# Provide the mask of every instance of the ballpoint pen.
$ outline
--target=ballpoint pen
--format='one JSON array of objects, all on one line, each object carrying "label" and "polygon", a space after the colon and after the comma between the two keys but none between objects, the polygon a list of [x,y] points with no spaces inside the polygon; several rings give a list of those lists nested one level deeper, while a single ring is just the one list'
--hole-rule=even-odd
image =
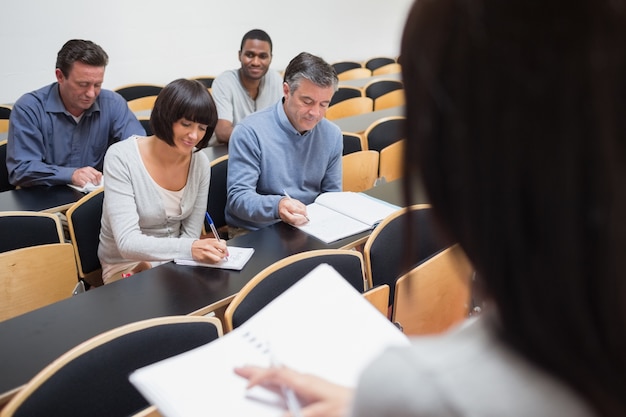
[{"label": "ballpoint pen", "polygon": [[[213,221],[209,213],[207,211],[205,214],[205,217],[208,223],[211,230],[215,237],[218,242],[221,242],[221,239],[219,234],[217,231]],[[228,260],[228,256],[223,259]]]},{"label": "ballpoint pen", "polygon": [[[283,189],[283,193],[286,198],[290,200],[293,200],[290,196],[285,189]],[[295,215],[302,216],[303,218],[304,216],[307,221],[310,221],[310,218],[309,220],[308,216],[297,213],[292,213]]]},{"label": "ballpoint pen", "polygon": [[[281,391],[284,397],[284,400],[288,410],[293,417],[302,417],[301,407],[299,402],[296,396],[294,391],[290,388],[281,384],[280,387]],[[270,359],[272,367],[282,367],[281,363],[277,360],[273,353],[270,350]]]}]

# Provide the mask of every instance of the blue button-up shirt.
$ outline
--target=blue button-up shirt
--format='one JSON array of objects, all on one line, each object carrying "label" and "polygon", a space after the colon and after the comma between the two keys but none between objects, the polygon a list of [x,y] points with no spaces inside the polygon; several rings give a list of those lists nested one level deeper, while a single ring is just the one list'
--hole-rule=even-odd
[{"label": "blue button-up shirt", "polygon": [[71,183],[72,174],[78,168],[90,166],[102,172],[104,156],[107,149],[111,144],[127,138],[134,134],[145,135],[145,131],[129,108],[126,101],[117,93],[103,89],[90,109],[86,110],[78,123],[65,108],[60,97],[57,82],[35,91],[24,95],[15,103],[11,112],[7,146],[7,166],[10,182],[17,186],[54,185]]}]

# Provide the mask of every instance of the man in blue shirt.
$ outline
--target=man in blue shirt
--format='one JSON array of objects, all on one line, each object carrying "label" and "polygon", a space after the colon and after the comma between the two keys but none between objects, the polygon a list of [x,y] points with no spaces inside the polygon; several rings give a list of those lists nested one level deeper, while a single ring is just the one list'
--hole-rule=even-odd
[{"label": "man in blue shirt", "polygon": [[108,56],[102,48],[91,41],[81,40],[69,40],[58,53],[55,73],[57,82],[22,96],[15,104],[11,113],[7,147],[7,166],[10,182],[16,186],[54,185],[71,183],[81,187],[88,183],[99,184],[101,180],[104,155],[109,145],[135,134],[145,135],[145,131],[129,108],[126,101],[117,93],[101,89]]},{"label": "man in blue shirt", "polygon": [[241,233],[240,229],[255,230],[281,220],[294,225],[301,225],[307,221],[306,205],[311,204],[320,193],[342,190],[342,156],[343,140],[339,127],[326,119],[325,114],[338,83],[337,76],[333,68],[321,58],[304,52],[291,60],[285,71],[283,87],[283,99],[273,106],[249,115],[235,126],[230,140],[227,184],[228,194],[225,214],[231,236]]}]

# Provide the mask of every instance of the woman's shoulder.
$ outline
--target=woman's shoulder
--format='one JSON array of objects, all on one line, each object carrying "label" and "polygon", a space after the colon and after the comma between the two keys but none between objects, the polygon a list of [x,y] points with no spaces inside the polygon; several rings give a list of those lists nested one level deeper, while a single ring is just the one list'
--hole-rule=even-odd
[{"label": "woman's shoulder", "polygon": [[[593,415],[587,407],[571,389],[515,352],[500,340],[485,320],[478,319],[459,328],[440,336],[414,338],[410,347],[388,349],[364,373],[359,384],[356,403],[359,408],[371,409],[367,415],[393,415],[392,408],[406,413],[407,409],[417,410],[425,415],[444,415],[446,410],[459,410],[459,415],[505,415],[514,417],[531,415],[588,417]],[[390,403],[378,405],[366,399],[376,392],[376,398],[383,398],[381,391],[395,400]],[[388,378],[393,377],[393,384]]]}]

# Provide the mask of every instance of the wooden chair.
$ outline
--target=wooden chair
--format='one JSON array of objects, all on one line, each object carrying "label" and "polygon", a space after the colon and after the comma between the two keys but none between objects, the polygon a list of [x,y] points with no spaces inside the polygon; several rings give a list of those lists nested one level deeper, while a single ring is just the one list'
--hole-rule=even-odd
[{"label": "wooden chair", "polygon": [[340,61],[332,64],[331,65],[335,70],[336,74],[340,74],[346,71],[357,68],[361,68],[363,67],[361,62],[353,61]]},{"label": "wooden chair", "polygon": [[[228,239],[227,226],[225,215],[225,211],[227,195],[228,154],[211,161],[211,177],[209,189],[209,193],[207,207],[207,211],[210,215],[218,232],[222,239]],[[205,233],[211,230],[205,218],[204,227]]]},{"label": "wooden chair", "polygon": [[364,96],[362,88],[351,86],[344,86],[340,85],[335,93],[334,93],[330,102],[330,107],[340,102],[351,98],[362,97]]},{"label": "wooden chair", "polygon": [[369,289],[363,295],[378,311],[386,317],[388,316],[388,306],[389,302],[390,288],[388,284],[382,284]]},{"label": "wooden chair", "polygon": [[207,89],[211,90],[213,81],[214,81],[216,77],[214,76],[210,76],[202,75],[204,76],[198,76],[192,77],[189,79],[200,81]]},{"label": "wooden chair", "polygon": [[372,57],[365,62],[364,66],[372,71],[376,70],[376,69],[388,64],[396,63],[396,59],[391,57]]},{"label": "wooden chair", "polygon": [[376,111],[394,107],[402,106],[406,103],[404,90],[397,90],[391,91],[380,96],[374,100],[374,110]]},{"label": "wooden chair", "polygon": [[365,96],[371,98],[375,100],[379,97],[392,91],[399,90],[403,90],[404,88],[402,81],[394,79],[379,78],[368,82],[362,88]]},{"label": "wooden chair", "polygon": [[134,99],[127,101],[129,109],[133,112],[151,111],[153,109],[155,102],[157,98],[157,95],[153,95],[149,96],[141,97]]},{"label": "wooden chair", "polygon": [[330,120],[367,113],[373,111],[373,100],[370,98],[361,96],[344,100],[329,107],[326,112],[326,118]]},{"label": "wooden chair", "polygon": [[440,333],[459,323],[468,317],[471,302],[471,277],[473,273],[472,266],[459,245],[455,245],[437,254],[424,262],[396,281],[392,320],[401,326],[406,335],[419,335]]},{"label": "wooden chair", "polygon": [[339,81],[343,81],[357,79],[367,78],[372,76],[372,72],[366,68],[361,67],[359,68],[355,68],[342,72],[337,75]]},{"label": "wooden chair", "polygon": [[104,196],[104,188],[100,188],[83,197],[69,208],[66,213],[71,241],[74,248],[78,269],[78,273],[79,277],[90,285],[95,286],[103,285],[102,280],[102,271],[100,262],[97,254],[99,243],[99,237],[101,226],[102,209]]},{"label": "wooden chair", "polygon": [[371,150],[365,150],[347,154],[342,156],[342,175],[343,191],[349,191],[358,192],[373,188],[378,177],[379,157],[379,153]]},{"label": "wooden chair", "polygon": [[114,91],[121,95],[127,101],[135,100],[136,99],[149,96],[156,96],[159,94],[163,87],[162,85],[137,83],[135,84],[128,84],[114,89]]},{"label": "wooden chair", "polygon": [[224,326],[225,332],[231,331],[242,324],[272,300],[285,291],[320,264],[325,263],[330,265],[356,289],[362,293],[371,286],[365,278],[363,266],[363,258],[360,252],[352,250],[330,249],[323,249],[304,252],[290,256],[276,262],[255,275],[237,294],[226,309],[224,316]]},{"label": "wooden chair", "polygon": [[392,63],[385,65],[378,68],[372,71],[372,75],[376,75],[391,74],[401,73],[401,65],[398,63]]},{"label": "wooden chair", "polygon": [[368,146],[368,149],[373,150],[380,151],[384,148],[406,137],[405,130],[405,126],[406,116],[391,116],[379,119],[370,124],[366,129],[363,134]]},{"label": "wooden chair", "polygon": [[[429,205],[421,204],[399,210],[385,218],[374,230],[365,243],[363,251],[368,279],[375,286],[385,284],[390,285],[390,297],[388,305],[392,306],[396,280],[421,262],[451,245],[450,241],[444,237],[436,226],[432,211]],[[412,237],[409,242],[409,229]]]},{"label": "wooden chair", "polygon": [[0,133],[4,133],[8,132],[10,114],[12,110],[12,106],[10,105],[0,105]]},{"label": "wooden chair", "polygon": [[75,259],[72,245],[67,243],[56,243],[52,244],[37,245],[0,253],[0,321],[8,319],[48,305],[71,296],[77,284],[77,275]]},{"label": "wooden chair", "polygon": [[53,214],[49,213],[26,211],[7,211],[5,212],[0,212],[0,229],[2,232],[0,239],[0,252],[5,252],[13,250],[32,246],[57,243],[64,243],[64,236],[62,226],[59,217]]},{"label": "wooden chair", "polygon": [[146,135],[149,136],[153,135],[153,133],[150,124],[150,117],[146,116],[139,116],[137,118],[146,132]]},{"label": "wooden chair", "polygon": [[356,133],[348,132],[342,132],[343,140],[343,155],[347,155],[347,154],[360,151],[367,150],[367,145],[362,135]]},{"label": "wooden chair", "polygon": [[0,192],[15,189],[15,187],[9,182],[8,171],[6,164],[7,143],[6,139],[0,141]]},{"label": "wooden chair", "polygon": [[379,178],[383,179],[388,182],[393,181],[402,177],[403,173],[404,149],[405,149],[406,139],[402,139],[392,144],[387,146],[380,151],[379,172]]},{"label": "wooden chair", "polygon": [[77,346],[61,356],[36,375],[2,410],[1,417],[12,417],[54,415],[69,417],[75,416],[110,417],[136,415],[159,415],[129,381],[128,375],[137,369],[190,350],[215,340],[222,335],[222,325],[215,317],[191,316],[171,316],[144,320],[119,327],[94,337]]}]

